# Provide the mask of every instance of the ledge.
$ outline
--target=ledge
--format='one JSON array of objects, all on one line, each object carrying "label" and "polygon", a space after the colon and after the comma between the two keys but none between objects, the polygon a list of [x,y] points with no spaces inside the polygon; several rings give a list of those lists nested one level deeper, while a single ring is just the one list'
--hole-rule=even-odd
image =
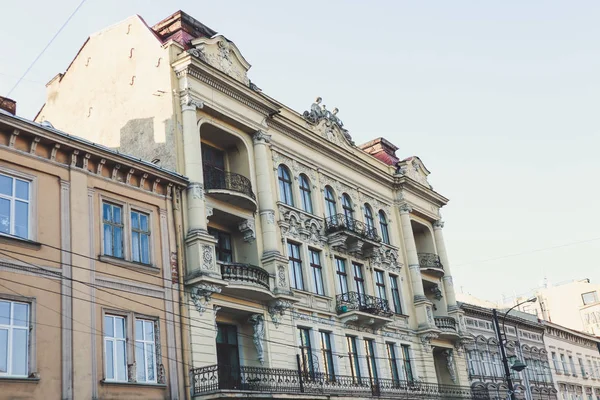
[{"label": "ledge", "polygon": [[98,260],[102,262],[115,265],[126,268],[131,269],[139,270],[156,274],[160,274],[160,268],[151,265],[143,264],[105,255],[99,255]]},{"label": "ledge", "polygon": [[35,250],[40,250],[42,245],[41,243],[26,239],[14,236],[8,236],[0,233],[0,244],[6,244],[13,245],[30,249]]},{"label": "ledge", "polygon": [[164,384],[153,383],[135,382],[130,382],[112,381],[108,381],[103,379],[103,380],[99,381],[104,385],[115,386],[120,386],[143,387],[151,387],[161,389],[166,389],[168,385]]},{"label": "ledge", "polygon": [[10,383],[33,383],[37,384],[40,380],[40,378],[20,377],[7,376],[4,376],[0,377],[0,382],[5,383],[3,382]]}]

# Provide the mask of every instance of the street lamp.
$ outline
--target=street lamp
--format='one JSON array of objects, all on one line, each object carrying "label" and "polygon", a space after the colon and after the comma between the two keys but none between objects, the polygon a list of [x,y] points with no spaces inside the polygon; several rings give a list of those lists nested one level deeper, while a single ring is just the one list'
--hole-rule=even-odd
[{"label": "street lamp", "polygon": [[511,400],[516,400],[514,388],[510,372],[510,369],[512,369],[518,372],[522,371],[527,365],[517,359],[510,368],[509,366],[508,359],[506,355],[505,345],[504,342],[506,338],[505,323],[506,318],[513,309],[525,303],[533,303],[537,301],[537,297],[532,297],[512,307],[504,314],[502,324],[502,330],[503,334],[501,334],[498,318],[498,314],[496,309],[492,310],[495,327],[500,347],[505,376]]}]

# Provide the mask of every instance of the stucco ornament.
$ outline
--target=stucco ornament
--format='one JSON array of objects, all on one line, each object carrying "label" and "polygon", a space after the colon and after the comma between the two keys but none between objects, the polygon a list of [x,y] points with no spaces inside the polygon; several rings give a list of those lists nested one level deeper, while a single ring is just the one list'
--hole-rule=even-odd
[{"label": "stucco ornament", "polygon": [[283,265],[279,265],[278,268],[278,282],[280,287],[286,287],[286,275],[285,268]]},{"label": "stucco ornament", "polygon": [[370,259],[371,265],[378,268],[382,268],[392,272],[398,273],[403,265],[403,264],[398,261],[398,254],[397,250],[382,246],[374,252]]},{"label": "stucco ornament", "polygon": [[258,359],[261,364],[264,364],[264,347],[263,340],[264,342],[265,329],[264,318],[262,314],[254,314],[249,318],[248,322],[252,325],[254,329],[253,338],[253,342],[255,346],[257,353]]},{"label": "stucco ornament", "polygon": [[438,338],[438,335],[434,333],[426,333],[420,336],[421,343],[426,352],[432,351],[431,350],[431,341]]},{"label": "stucco ornament", "polygon": [[419,158],[420,157],[413,156],[401,161],[397,165],[397,169],[396,174],[398,175],[405,176],[429,188],[432,188],[427,179],[427,178],[430,173]]},{"label": "stucco ornament", "polygon": [[252,138],[254,144],[266,144],[271,142],[271,135],[266,134],[262,131],[258,131],[256,132],[255,132]]},{"label": "stucco ornament", "polygon": [[457,383],[457,378],[454,363],[454,359],[453,350],[449,349],[443,351],[443,353],[446,359],[446,364],[448,372],[453,383]]},{"label": "stucco ornament", "polygon": [[431,307],[427,306],[426,308],[427,318],[430,325],[434,325],[435,324],[434,319],[432,314],[432,310]]},{"label": "stucco ornament", "polygon": [[193,182],[195,183],[189,183],[191,184],[187,187],[192,191],[192,195],[193,199],[203,200],[204,196],[204,192],[203,185],[199,183]]},{"label": "stucco ornament", "polygon": [[310,110],[303,113],[303,117],[310,123],[317,126],[320,130],[323,137],[332,142],[339,144],[338,134],[346,140],[349,144],[354,145],[352,138],[347,129],[344,128],[341,120],[337,115],[340,109],[336,108],[331,111],[327,110],[326,105],[321,105],[322,101],[322,97],[317,97],[314,103],[311,105]]},{"label": "stucco ornament", "polygon": [[196,308],[199,313],[203,314],[207,306],[211,299],[211,296],[215,293],[221,293],[221,288],[215,285],[205,283],[201,283],[191,289],[190,293],[190,297]]},{"label": "stucco ornament", "polygon": [[181,104],[182,108],[188,108],[192,110],[199,109],[203,108],[204,106],[203,102],[198,99],[194,97],[189,89],[185,89],[181,91],[180,96]]},{"label": "stucco ornament", "polygon": [[193,40],[192,43],[195,47],[188,50],[188,54],[193,56],[226,74],[238,81],[250,87],[250,81],[247,75],[250,65],[241,54],[233,42],[231,42],[221,35],[217,35],[211,38],[204,37]]},{"label": "stucco ornament", "polygon": [[283,317],[285,311],[292,307],[292,303],[285,300],[279,299],[271,302],[268,306],[268,311],[270,315],[271,319],[274,324],[277,329],[280,324],[280,317]]},{"label": "stucco ornament", "polygon": [[255,227],[255,223],[254,219],[247,219],[238,224],[238,228],[243,235],[243,237],[244,241],[250,243],[254,242],[256,238]]},{"label": "stucco ornament", "polygon": [[278,222],[282,235],[310,243],[317,246],[324,246],[327,242],[327,238],[324,233],[323,225],[320,219],[312,217],[307,214],[297,211],[285,205],[281,204],[279,206],[279,213],[282,218]]},{"label": "stucco ornament", "polygon": [[202,255],[202,269],[211,271],[215,269],[214,256],[214,247],[209,245],[205,245],[203,246]]}]

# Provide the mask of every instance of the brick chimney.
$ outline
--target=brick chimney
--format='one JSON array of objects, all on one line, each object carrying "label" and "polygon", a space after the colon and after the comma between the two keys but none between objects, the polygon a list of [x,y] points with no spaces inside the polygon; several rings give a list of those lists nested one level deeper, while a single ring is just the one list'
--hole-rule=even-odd
[{"label": "brick chimney", "polygon": [[13,115],[16,115],[16,101],[13,100],[6,97],[4,97],[0,96],[0,109],[1,109]]},{"label": "brick chimney", "polygon": [[384,138],[382,137],[370,141],[359,146],[359,148],[368,153],[372,155],[381,161],[389,165],[395,165],[399,160],[395,153],[399,148]]}]

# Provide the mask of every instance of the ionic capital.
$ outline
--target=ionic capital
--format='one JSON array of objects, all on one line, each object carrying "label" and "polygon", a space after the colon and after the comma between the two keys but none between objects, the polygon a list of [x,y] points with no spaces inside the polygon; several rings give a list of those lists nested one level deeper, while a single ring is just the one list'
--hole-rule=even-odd
[{"label": "ionic capital", "polygon": [[204,104],[201,100],[197,99],[190,93],[189,89],[184,89],[186,90],[182,91],[181,100],[182,111],[195,111],[199,109],[203,108]]},{"label": "ionic capital", "polygon": [[254,133],[253,138],[253,142],[255,145],[258,144],[266,144],[271,142],[271,135],[269,135],[261,131],[258,131]]},{"label": "ionic capital", "polygon": [[444,221],[440,220],[438,220],[433,223],[434,230],[435,229],[442,229],[444,226]]},{"label": "ionic capital", "polygon": [[399,208],[401,214],[407,214],[413,211],[412,207],[407,203],[404,203],[400,205]]}]

